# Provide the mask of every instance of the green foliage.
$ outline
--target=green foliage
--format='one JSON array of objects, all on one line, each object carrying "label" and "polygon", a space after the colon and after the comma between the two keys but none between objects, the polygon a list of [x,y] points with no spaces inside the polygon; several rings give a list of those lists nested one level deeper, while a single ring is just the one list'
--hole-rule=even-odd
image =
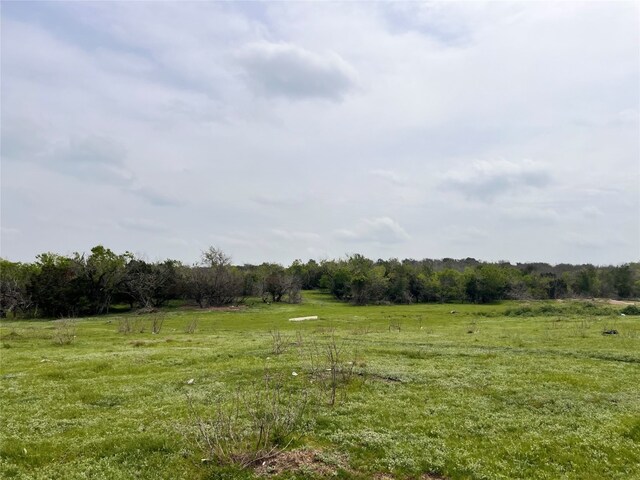
[{"label": "green foliage", "polygon": [[504,270],[494,265],[487,264],[478,266],[472,269],[467,269],[464,275],[467,298],[474,303],[489,303],[504,299],[508,286],[508,280]]},{"label": "green foliage", "polygon": [[450,302],[461,301],[465,298],[464,291],[464,282],[463,275],[458,271],[451,269],[446,269],[436,274],[440,285],[440,301],[445,302]]},{"label": "green foliage", "polygon": [[0,318],[4,318],[11,314],[15,315],[19,313],[25,314],[29,312],[32,306],[32,298],[28,288],[30,282],[33,275],[37,273],[37,267],[32,264],[27,264],[12,262],[0,258]]},{"label": "green foliage", "polygon": [[620,311],[608,305],[598,304],[592,302],[578,301],[570,301],[556,304],[548,303],[525,305],[505,309],[505,316],[518,316],[531,317],[548,316],[569,315],[567,314],[598,316],[607,316],[618,315]]},{"label": "green foliage", "polygon": [[640,315],[640,306],[634,304],[632,305],[628,305],[621,310],[621,314],[622,313],[626,315]]},{"label": "green foliage", "polygon": [[302,287],[327,290],[333,297],[356,305],[466,302],[481,304],[512,300],[555,299],[595,297],[612,298],[640,298],[640,263],[634,263],[618,266],[569,265],[484,263],[471,258],[434,260],[372,260],[356,253],[343,259],[318,262],[296,260],[288,267],[273,263],[237,266],[231,265],[231,258],[219,249],[212,247],[203,252],[200,262],[189,267],[172,260],[151,263],[127,253],[119,255],[102,246],[95,246],[88,256],[77,253],[69,257],[48,253],[40,255],[33,264],[15,263],[0,259],[0,318],[9,315],[21,317],[40,316],[57,318],[108,313],[115,303],[121,308],[151,309],[186,300],[202,307],[236,305],[248,297],[260,297],[266,303],[300,303]]},{"label": "green foliage", "polygon": [[212,247],[202,253],[201,263],[190,267],[180,266],[179,276],[175,282],[180,284],[175,289],[181,291],[184,297],[190,300],[194,300],[200,307],[230,305],[237,304],[242,296],[245,283],[242,273],[235,267],[231,265],[231,259],[222,250]]},{"label": "green foliage", "polygon": [[300,299],[301,281],[299,277],[295,274],[278,264],[264,263],[257,268],[256,273],[256,286],[255,293],[262,298],[263,302],[273,302],[277,303],[285,300],[289,303],[299,303]]}]

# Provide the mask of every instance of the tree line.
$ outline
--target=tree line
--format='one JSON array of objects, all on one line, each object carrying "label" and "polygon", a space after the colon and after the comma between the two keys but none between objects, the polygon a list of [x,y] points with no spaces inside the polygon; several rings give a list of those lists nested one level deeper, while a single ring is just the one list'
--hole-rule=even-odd
[{"label": "tree line", "polygon": [[229,256],[219,249],[212,247],[203,252],[200,260],[191,266],[172,260],[149,262],[130,253],[118,254],[102,246],[96,246],[87,254],[74,253],[71,257],[48,253],[38,255],[34,263],[21,263],[0,259],[0,316],[45,317],[70,317],[107,313],[115,305],[125,305],[132,309],[155,309],[172,300],[183,300],[203,308],[238,304],[248,297],[259,297],[265,302],[299,302],[301,289],[321,289],[330,293],[337,299],[359,305],[392,303],[403,304],[418,302],[457,302],[488,303],[508,299],[552,299],[576,297],[640,298],[640,263],[631,263],[619,266],[605,266],[534,263],[482,262],[474,259],[372,260],[358,254],[350,255],[343,259],[305,262],[297,260],[287,267],[274,263],[264,263],[260,265],[233,265]]}]

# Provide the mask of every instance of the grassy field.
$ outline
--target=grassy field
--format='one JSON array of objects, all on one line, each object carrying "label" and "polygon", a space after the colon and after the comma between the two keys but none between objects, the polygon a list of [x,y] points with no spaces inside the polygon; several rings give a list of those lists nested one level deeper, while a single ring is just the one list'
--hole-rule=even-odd
[{"label": "grassy field", "polygon": [[[128,314],[64,321],[1,322],[1,419],[0,477],[46,479],[160,479],[253,478],[264,474],[277,478],[318,478],[577,479],[640,479],[640,317],[620,316],[613,307],[583,307],[579,303],[535,304],[530,309],[511,302],[499,305],[424,305],[356,307],[338,303],[323,294],[306,292],[301,305],[251,305],[234,311],[174,309],[144,316]],[[196,425],[201,419],[220,418],[230,405],[249,409],[277,386],[282,392],[280,407],[286,414],[302,412],[295,420],[295,434],[280,442],[293,452],[265,462],[259,469],[217,465],[210,452],[198,448]],[[290,316],[319,315],[319,320],[288,322]],[[159,333],[151,333],[153,319],[165,320]],[[246,423],[229,421],[229,426],[242,430]],[[332,364],[327,353],[333,349],[337,355]],[[332,368],[341,374],[332,384]],[[603,331],[614,329],[617,335],[603,335]],[[330,404],[334,385],[336,402]],[[128,325],[132,333],[120,333]]]}]

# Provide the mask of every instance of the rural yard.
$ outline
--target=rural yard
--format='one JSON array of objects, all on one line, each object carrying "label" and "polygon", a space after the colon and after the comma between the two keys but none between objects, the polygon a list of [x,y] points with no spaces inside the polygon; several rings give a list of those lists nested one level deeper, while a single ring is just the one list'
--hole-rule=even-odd
[{"label": "rural yard", "polygon": [[[266,304],[257,300],[239,308],[203,310],[176,306],[145,314],[126,313],[69,320],[1,321],[1,351],[2,444],[0,451],[0,477],[26,479],[205,479],[228,478],[477,479],[640,479],[640,317],[619,314],[623,306],[579,301],[529,303],[509,301],[494,305],[434,304],[391,306],[353,306],[335,301],[327,294],[305,291],[300,305]],[[288,319],[318,316],[293,323]]]}]

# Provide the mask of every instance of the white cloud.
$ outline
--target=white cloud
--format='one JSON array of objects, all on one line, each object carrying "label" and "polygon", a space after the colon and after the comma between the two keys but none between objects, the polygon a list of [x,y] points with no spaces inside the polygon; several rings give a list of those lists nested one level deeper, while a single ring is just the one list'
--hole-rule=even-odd
[{"label": "white cloud", "polygon": [[602,211],[597,207],[590,205],[591,206],[586,206],[581,209],[581,212],[585,218],[592,219],[598,218],[603,216],[604,215]]},{"label": "white cloud", "polygon": [[168,194],[161,192],[156,189],[144,186],[131,186],[124,191],[139,197],[147,201],[154,206],[163,207],[176,207],[182,205],[182,202]]},{"label": "white cloud", "polygon": [[561,215],[553,208],[537,205],[531,205],[527,206],[513,206],[504,208],[499,212],[511,222],[539,224],[540,223],[555,223],[561,221]]},{"label": "white cloud", "polygon": [[68,144],[58,148],[49,156],[43,159],[48,167],[63,173],[77,177],[83,181],[103,183],[109,183],[117,185],[129,185],[133,179],[133,175],[127,168],[125,163],[126,151],[121,145],[111,139],[99,136],[92,136],[80,139],[71,139]]},{"label": "white cloud", "polygon": [[349,242],[353,242],[391,244],[405,242],[411,238],[407,232],[395,221],[388,217],[379,217],[370,219],[363,219],[357,222],[355,226],[349,229],[341,229],[336,231],[335,235],[338,239]]},{"label": "white cloud", "polygon": [[545,187],[551,183],[552,176],[549,167],[543,164],[529,160],[518,161],[498,160],[487,161],[486,160],[474,161],[470,167],[459,168],[445,173],[443,177],[443,186],[462,193],[469,198],[485,200],[491,200],[502,194],[520,189]]},{"label": "white cloud", "polygon": [[315,242],[321,239],[319,234],[313,232],[293,231],[284,230],[278,229],[272,229],[271,232],[274,236],[282,240],[297,240],[305,242]]},{"label": "white cloud", "polygon": [[[37,252],[87,250],[99,242],[118,250],[146,251],[150,258],[172,257],[192,262],[211,240],[227,250],[239,262],[288,261],[306,254],[336,257],[354,249],[372,257],[470,256],[519,260],[622,262],[637,258],[640,242],[638,113],[640,76],[638,6],[632,2],[480,3],[395,4],[274,2],[257,5],[241,3],[43,2],[23,8],[19,2],[7,2],[2,11],[2,224],[22,233],[3,236],[2,255],[30,261]],[[112,228],[122,219],[155,219],[168,227],[157,239],[140,229]],[[559,240],[571,233],[601,247],[581,250]],[[608,248],[596,231],[614,232],[629,243]]]},{"label": "white cloud", "polygon": [[443,229],[442,236],[445,240],[456,244],[471,245],[477,244],[479,242],[486,242],[490,237],[489,233],[484,229],[472,226],[457,225],[456,225]]},{"label": "white cloud", "polygon": [[1,231],[2,235],[18,235],[22,232],[18,229],[9,227],[3,227],[1,228],[0,229],[0,233]]},{"label": "white cloud", "polygon": [[374,169],[369,172],[372,176],[381,178],[399,186],[403,186],[407,184],[407,180],[404,176],[397,173],[391,170],[381,169]]},{"label": "white cloud", "polygon": [[124,229],[128,231],[133,230],[140,230],[140,231],[153,233],[162,232],[167,230],[167,226],[164,224],[155,220],[148,219],[142,218],[124,218],[118,222],[119,226]]},{"label": "white cloud", "polygon": [[239,61],[244,69],[247,82],[258,92],[267,96],[283,97],[293,99],[320,98],[335,100],[339,100],[356,86],[356,75],[354,69],[338,55],[332,52],[321,54],[316,53],[291,44],[262,42],[245,46],[237,55]]}]

